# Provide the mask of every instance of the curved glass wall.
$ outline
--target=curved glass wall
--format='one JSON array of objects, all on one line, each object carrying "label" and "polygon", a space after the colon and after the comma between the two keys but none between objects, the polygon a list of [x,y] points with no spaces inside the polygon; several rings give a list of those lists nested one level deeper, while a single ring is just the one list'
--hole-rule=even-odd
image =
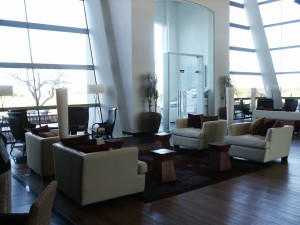
[{"label": "curved glass wall", "polygon": [[156,74],[158,75],[161,99],[160,106],[163,115],[164,129],[169,130],[169,122],[173,123],[178,117],[186,117],[188,113],[203,113],[208,114],[214,110],[206,103],[209,102],[209,92],[213,92],[214,82],[214,58],[213,43],[214,15],[212,11],[202,6],[188,1],[176,0],[157,0],[155,3],[155,50]]}]

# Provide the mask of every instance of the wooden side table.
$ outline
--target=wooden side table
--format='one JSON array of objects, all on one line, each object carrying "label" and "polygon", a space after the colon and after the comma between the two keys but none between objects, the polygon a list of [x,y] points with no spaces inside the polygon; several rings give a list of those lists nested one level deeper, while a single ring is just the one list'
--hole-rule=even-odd
[{"label": "wooden side table", "polygon": [[124,141],[124,139],[120,138],[111,138],[113,139],[104,140],[105,143],[109,145],[109,147],[113,149],[117,149],[122,148]]},{"label": "wooden side table", "polygon": [[160,133],[156,133],[153,135],[154,141],[154,148],[157,149],[165,148],[166,149],[170,149],[171,147],[170,148],[170,143],[169,141],[172,134],[171,133],[161,132]]},{"label": "wooden side table", "polygon": [[151,151],[152,155],[154,159],[153,168],[153,173],[156,178],[160,181],[164,183],[164,182],[168,182],[176,180],[176,175],[173,160],[176,154],[176,151],[171,150],[167,149],[157,149],[159,150],[155,150]]},{"label": "wooden side table", "polygon": [[223,142],[217,142],[213,143],[208,143],[208,144],[210,151],[210,155],[209,168],[216,171],[223,171],[230,170],[231,168],[230,158],[229,155],[228,151],[229,151],[231,145]]}]

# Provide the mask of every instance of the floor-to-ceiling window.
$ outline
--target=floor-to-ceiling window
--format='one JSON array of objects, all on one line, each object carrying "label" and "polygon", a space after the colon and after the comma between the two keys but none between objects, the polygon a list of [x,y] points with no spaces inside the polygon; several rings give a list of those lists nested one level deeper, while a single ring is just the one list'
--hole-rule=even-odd
[{"label": "floor-to-ceiling window", "polygon": [[[0,69],[1,85],[13,85],[13,96],[4,102],[4,107],[21,107],[41,105],[56,105],[56,100],[54,94],[54,90],[59,87],[64,87],[68,88],[68,99],[70,104],[82,104],[87,103],[86,87],[88,83],[94,82],[94,67],[92,61],[88,32],[85,15],[84,0],[52,1],[54,0],[10,0],[8,1],[0,1]],[[38,105],[35,99],[38,98]]]},{"label": "floor-to-ceiling window", "polygon": [[[258,0],[259,9],[271,56],[282,98],[283,97],[300,96],[300,90],[298,86],[300,79],[300,65],[297,60],[300,56],[300,39],[298,38],[300,34],[300,5],[295,3],[294,0]],[[256,56],[256,51],[253,44],[251,29],[248,22],[244,6],[244,0],[235,0],[230,2],[230,70],[232,79],[236,88],[236,96],[241,98],[250,97],[250,88],[255,86],[258,90],[258,96],[265,96],[265,92],[263,82],[260,73],[259,63]]]}]

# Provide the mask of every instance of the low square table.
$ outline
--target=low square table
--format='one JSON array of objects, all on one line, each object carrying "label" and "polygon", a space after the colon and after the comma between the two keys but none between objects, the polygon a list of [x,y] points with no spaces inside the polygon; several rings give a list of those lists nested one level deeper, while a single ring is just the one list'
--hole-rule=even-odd
[{"label": "low square table", "polygon": [[161,133],[156,133],[153,135],[154,143],[154,148],[157,149],[163,148],[168,149],[172,148],[170,146],[170,138],[172,135],[171,133],[163,132],[159,132]]},{"label": "low square table", "polygon": [[153,170],[153,174],[160,182],[165,183],[163,182],[168,182],[176,180],[176,175],[173,160],[176,154],[176,151],[168,149],[159,149],[157,150],[152,150],[151,152],[153,159],[154,157]]},{"label": "low square table", "polygon": [[231,168],[231,166],[229,154],[229,150],[231,145],[224,142],[216,142],[214,143],[208,143],[208,144],[210,151],[210,155],[209,168],[216,171],[223,171],[230,170]]}]

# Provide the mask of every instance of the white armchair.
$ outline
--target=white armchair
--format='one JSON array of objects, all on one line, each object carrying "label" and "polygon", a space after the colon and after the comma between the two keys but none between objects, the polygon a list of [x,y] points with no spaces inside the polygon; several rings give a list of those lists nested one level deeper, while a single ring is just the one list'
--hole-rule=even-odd
[{"label": "white armchair", "polygon": [[290,151],[290,149],[293,133],[293,126],[289,126],[287,125],[283,127],[272,128],[268,128],[266,136],[256,135],[250,134],[249,129],[251,125],[251,121],[246,123],[242,123],[232,124],[228,126],[228,136],[223,137],[225,142],[231,144],[229,152],[230,156],[235,157],[239,157],[255,161],[262,162],[266,162],[281,158],[286,161]]},{"label": "white armchair", "polygon": [[[54,174],[54,164],[53,159],[52,144],[60,141],[57,130],[57,135],[52,137],[42,137],[37,135],[30,132],[25,133],[25,140],[27,148],[27,162],[30,169],[31,169],[42,177],[55,175]],[[54,134],[56,133],[53,130]]]},{"label": "white armchair", "polygon": [[208,148],[208,143],[214,142],[223,141],[225,135],[227,131],[227,121],[225,120],[208,121],[203,123],[202,129],[198,128],[188,127],[188,121],[187,117],[182,119],[176,119],[176,128],[172,130],[173,143],[175,147],[181,146],[192,149],[197,149],[199,150]]},{"label": "white armchair", "polygon": [[79,204],[81,205],[85,205],[102,201],[114,198],[144,191],[145,185],[145,181],[147,170],[147,163],[138,160],[138,148],[134,147],[116,149],[107,151],[95,152],[87,154],[65,146],[60,143],[55,143],[53,147],[55,171],[55,176],[58,183],[58,189],[63,192]]}]

